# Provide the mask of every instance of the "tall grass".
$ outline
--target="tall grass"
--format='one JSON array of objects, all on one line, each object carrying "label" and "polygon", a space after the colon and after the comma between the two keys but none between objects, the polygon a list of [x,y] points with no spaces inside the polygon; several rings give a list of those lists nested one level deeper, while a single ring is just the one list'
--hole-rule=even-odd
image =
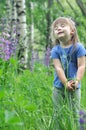
[{"label": "tall grass", "polygon": [[[35,64],[34,69],[33,71],[27,70],[22,71],[22,73],[18,73],[17,68],[17,62],[15,59],[11,59],[8,61],[4,61],[0,60],[0,129],[3,130],[49,130],[53,129],[53,107],[52,103],[53,75],[53,69],[52,67],[48,67],[48,68],[44,66],[39,64]],[[63,113],[64,113],[60,119],[59,117],[59,121],[61,121],[62,129],[63,130],[71,130],[75,130],[74,121],[73,123],[72,112],[71,114],[66,106],[63,106],[62,107]],[[81,107],[82,105],[84,109],[86,105],[85,102],[85,90],[86,92],[85,85],[85,77],[83,80],[82,98]],[[70,116],[71,120],[72,123],[68,123],[69,119]]]},{"label": "tall grass", "polygon": [[84,109],[86,109],[86,99],[85,101],[86,95],[86,72],[85,70],[85,74],[83,78],[81,84],[82,82],[82,88],[80,89],[82,90],[81,93],[82,91],[81,95],[82,93],[81,100],[81,104]]}]

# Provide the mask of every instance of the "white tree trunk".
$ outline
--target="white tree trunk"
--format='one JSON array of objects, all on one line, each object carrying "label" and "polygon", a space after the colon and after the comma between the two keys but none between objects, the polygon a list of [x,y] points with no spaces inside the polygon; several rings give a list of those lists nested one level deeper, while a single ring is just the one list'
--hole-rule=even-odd
[{"label": "white tree trunk", "polygon": [[17,26],[18,24],[17,28],[18,30],[19,42],[20,46],[19,53],[20,62],[24,62],[21,64],[25,65],[22,67],[26,68],[27,67],[28,59],[28,51],[27,36],[27,32],[26,17],[26,9],[25,11],[26,7],[25,4],[25,0],[16,0],[16,4],[17,14],[17,23],[18,21]]},{"label": "white tree trunk", "polygon": [[12,16],[11,21],[12,27],[11,31],[12,29],[12,33],[13,35],[15,28],[16,30],[17,19],[17,15],[16,4],[15,0],[12,0]]},{"label": "white tree trunk", "polygon": [[10,27],[11,23],[11,15],[12,9],[11,0],[6,0],[6,4],[7,16],[7,24],[6,22],[7,31],[10,30],[11,30],[11,25]]},{"label": "white tree trunk", "polygon": [[33,2],[30,2],[31,10],[31,44],[34,44],[34,22],[33,13],[34,7]]}]

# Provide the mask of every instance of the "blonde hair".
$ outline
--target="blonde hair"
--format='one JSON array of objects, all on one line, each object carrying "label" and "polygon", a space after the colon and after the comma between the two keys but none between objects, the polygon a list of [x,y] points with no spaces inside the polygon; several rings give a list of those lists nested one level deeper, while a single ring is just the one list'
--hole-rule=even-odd
[{"label": "blonde hair", "polygon": [[54,33],[54,29],[56,25],[57,24],[61,22],[64,22],[68,24],[73,31],[74,29],[74,33],[71,38],[71,40],[75,45],[78,41],[79,42],[78,34],[76,29],[75,22],[70,18],[64,17],[60,17],[58,18],[53,22],[51,26],[51,30],[50,37],[53,45],[55,45],[60,44],[58,39],[55,38]]}]

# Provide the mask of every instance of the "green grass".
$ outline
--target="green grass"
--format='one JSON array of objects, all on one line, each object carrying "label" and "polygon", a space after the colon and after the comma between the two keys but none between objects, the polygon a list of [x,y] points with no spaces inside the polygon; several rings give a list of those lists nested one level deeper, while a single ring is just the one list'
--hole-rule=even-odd
[{"label": "green grass", "polygon": [[81,83],[82,83],[81,94],[81,105],[85,110],[86,108],[86,99],[85,101],[86,97],[86,70],[85,73]]},{"label": "green grass", "polygon": [[[48,68],[42,65],[38,64],[36,64],[34,69],[33,71],[25,70],[22,73],[18,74],[17,69],[17,64],[16,60],[12,59],[11,59],[9,63],[1,61],[0,64],[0,129],[3,130],[51,130],[51,123],[53,115],[52,97],[53,79],[53,70],[52,68]],[[84,78],[83,77],[82,88],[82,94],[81,105],[84,109],[86,107],[85,100],[85,91],[86,93],[85,84],[85,80],[86,74]],[[65,122],[67,124],[68,119],[67,121],[68,114],[66,112],[64,118],[63,116],[64,121],[62,125],[63,126],[62,130],[67,130],[65,126]]]}]

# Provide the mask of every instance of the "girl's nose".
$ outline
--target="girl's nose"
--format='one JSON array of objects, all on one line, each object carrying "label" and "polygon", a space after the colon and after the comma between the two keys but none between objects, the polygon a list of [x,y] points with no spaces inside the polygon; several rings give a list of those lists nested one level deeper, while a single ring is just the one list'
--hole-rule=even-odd
[{"label": "girl's nose", "polygon": [[61,30],[63,28],[60,26],[58,26],[58,30]]}]

